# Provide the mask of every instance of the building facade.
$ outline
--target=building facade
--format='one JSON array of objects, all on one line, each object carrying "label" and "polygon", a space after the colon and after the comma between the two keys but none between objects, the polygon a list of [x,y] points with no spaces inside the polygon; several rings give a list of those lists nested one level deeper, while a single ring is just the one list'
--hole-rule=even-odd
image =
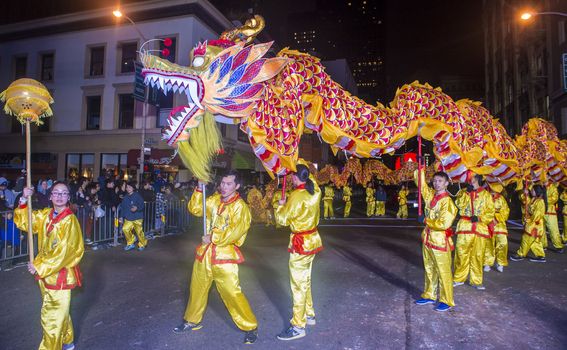
[{"label": "building facade", "polygon": [[[178,160],[171,161],[172,150],[161,140],[161,129],[165,124],[171,108],[185,102],[184,97],[149,93],[151,103],[144,117],[143,103],[133,98],[135,71],[134,63],[137,59],[137,51],[146,40],[170,38],[173,44],[165,49],[163,41],[153,40],[147,44],[151,49],[160,50],[162,56],[182,65],[189,65],[189,53],[196,43],[209,39],[216,39],[222,31],[234,25],[206,0],[168,0],[164,1],[150,1],[124,6],[121,11],[137,24],[113,17],[111,8],[78,13],[0,26],[0,86],[4,89],[15,79],[27,77],[41,81],[50,91],[55,101],[53,105],[54,116],[47,119],[44,125],[32,129],[32,144],[34,177],[46,177],[62,179],[79,176],[95,178],[107,171],[133,176],[137,170],[143,132],[146,147],[152,150],[146,155],[146,171],[159,166],[162,171],[175,174],[182,166]],[[22,156],[25,151],[25,139],[15,118],[4,116],[0,119],[0,172],[9,176],[23,166]],[[247,139],[243,138],[236,125],[224,125],[220,127],[224,138],[225,154],[214,163],[219,168],[233,166],[230,156],[236,155],[240,160],[238,165],[254,169],[254,158]]]},{"label": "building facade", "polygon": [[486,105],[492,113],[500,119],[510,134],[514,135],[520,133],[522,127],[528,119],[536,116],[549,120],[557,127],[559,134],[565,136],[567,132],[567,88],[565,80],[567,45],[567,17],[552,15],[535,15],[528,21],[521,21],[520,16],[522,11],[545,12],[560,12],[567,13],[567,2],[559,0],[531,1],[514,1],[512,7],[507,0],[484,0],[484,7],[483,25],[485,42],[485,95]]}]

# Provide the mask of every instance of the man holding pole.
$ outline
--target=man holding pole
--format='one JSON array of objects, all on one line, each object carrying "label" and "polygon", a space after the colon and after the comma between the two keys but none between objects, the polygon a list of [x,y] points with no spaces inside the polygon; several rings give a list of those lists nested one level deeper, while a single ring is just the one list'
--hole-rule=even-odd
[{"label": "man holding pole", "polygon": [[[190,330],[197,330],[202,328],[201,322],[207,305],[209,289],[214,281],[220,295],[234,322],[238,328],[245,332],[244,343],[251,344],[256,341],[258,324],[255,316],[251,309],[247,299],[241,290],[238,273],[238,264],[243,262],[244,258],[239,248],[244,242],[251,222],[251,215],[248,207],[237,191],[240,187],[240,177],[236,171],[231,171],[222,177],[218,192],[206,199],[206,231],[202,238],[202,243],[197,247],[190,286],[190,295],[183,323],[173,329],[175,333],[180,333]],[[202,189],[206,184],[199,182],[200,188],[194,192],[188,205],[189,212],[196,216],[203,216],[203,196]]]}]

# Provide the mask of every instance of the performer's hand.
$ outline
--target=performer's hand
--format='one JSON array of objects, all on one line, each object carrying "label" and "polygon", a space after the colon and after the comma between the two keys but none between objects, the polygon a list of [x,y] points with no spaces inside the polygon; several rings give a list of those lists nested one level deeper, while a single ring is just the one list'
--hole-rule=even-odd
[{"label": "performer's hand", "polygon": [[32,264],[34,263],[28,262],[27,267],[27,268],[30,273],[30,274],[34,275],[38,272],[37,271],[34,265]]},{"label": "performer's hand", "polygon": [[133,206],[130,208],[131,212],[136,212],[138,208],[136,207],[138,206]]},{"label": "performer's hand", "polygon": [[118,220],[120,224],[122,224],[124,220],[123,218],[119,218]]},{"label": "performer's hand", "polygon": [[209,233],[208,235],[204,235],[202,238],[202,243],[205,244],[210,244],[211,242],[211,236]]},{"label": "performer's hand", "polygon": [[471,218],[471,222],[475,223],[479,221],[479,220],[478,216],[472,216]]},{"label": "performer's hand", "polygon": [[285,205],[286,201],[286,199],[282,199],[284,198],[281,199],[278,201],[279,205],[283,205],[281,206]]},{"label": "performer's hand", "polygon": [[23,190],[23,196],[26,198],[28,198],[32,196],[34,192],[34,188],[32,187],[25,187]]}]

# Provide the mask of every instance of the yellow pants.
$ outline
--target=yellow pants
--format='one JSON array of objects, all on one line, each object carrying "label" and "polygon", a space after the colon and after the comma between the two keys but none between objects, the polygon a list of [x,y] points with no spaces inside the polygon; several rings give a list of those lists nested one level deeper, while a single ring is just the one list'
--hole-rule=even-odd
[{"label": "yellow pants", "polygon": [[191,279],[189,301],[184,315],[184,319],[189,322],[196,323],[200,323],[202,319],[207,306],[209,290],[214,280],[217,289],[236,326],[243,331],[248,331],[256,329],[258,325],[256,317],[252,311],[248,301],[241,289],[239,280],[238,269],[238,264],[217,264],[213,265],[211,262],[211,247],[209,247],[204,257],[202,262],[195,260]]},{"label": "yellow pants", "polygon": [[293,326],[304,328],[306,327],[306,317],[315,317],[311,289],[311,277],[312,265],[315,255],[303,255],[294,253],[290,253],[289,265],[290,275],[290,281],[293,303],[293,316],[290,322]]},{"label": "yellow pants", "polygon": [[422,248],[423,258],[425,274],[424,273],[425,281],[424,290],[421,297],[427,299],[437,300],[437,291],[440,290],[439,295],[439,301],[444,303],[450,306],[454,306],[453,289],[453,281],[451,267],[452,263],[451,252],[450,250],[445,251],[435,250],[423,245]]},{"label": "yellow pants", "polygon": [[347,201],[345,202],[344,217],[346,218],[350,216],[351,202],[352,201]]},{"label": "yellow pants", "polygon": [[327,200],[326,198],[324,201],[323,199],[324,209],[324,218],[327,218],[334,217],[333,203],[332,199]]},{"label": "yellow pants", "polygon": [[375,202],[376,208],[375,215],[378,216],[384,216],[385,214],[385,202],[383,201],[377,201]]},{"label": "yellow pants", "polygon": [[[544,232],[542,236],[540,238],[541,243],[543,248],[547,249],[548,245],[547,233],[544,229]],[[545,222],[545,219],[544,220]]]},{"label": "yellow pants", "polygon": [[397,213],[397,217],[400,218],[407,218],[408,216],[408,209],[407,204],[406,204],[398,206],[400,207]]},{"label": "yellow pants", "polygon": [[493,266],[495,262],[501,266],[508,266],[508,262],[507,258],[508,252],[508,242],[507,235],[501,234],[496,234],[491,238],[487,240],[485,251],[485,260],[484,265],[489,266]]},{"label": "yellow pants", "polygon": [[373,200],[371,201],[367,201],[367,217],[370,217],[374,215],[375,209],[375,201]]},{"label": "yellow pants", "polygon": [[533,254],[537,257],[545,257],[545,252],[544,252],[540,237],[534,237],[530,235],[524,233],[522,236],[520,247],[517,252],[517,256],[518,255],[522,257],[526,257],[529,251],[531,250]]},{"label": "yellow pants", "polygon": [[545,217],[545,223],[546,227],[549,232],[551,241],[554,248],[557,249],[561,249],[563,248],[563,244],[559,228],[557,215],[550,215],[546,214]]},{"label": "yellow pants", "polygon": [[563,242],[566,243],[567,243],[567,215],[563,215],[564,230],[563,231]]},{"label": "yellow pants", "polygon": [[138,247],[144,247],[148,244],[144,234],[143,229],[143,219],[139,219],[134,221],[124,220],[123,229],[124,234],[128,245],[134,244],[135,240],[135,237],[132,231],[135,231],[135,233],[138,238]]},{"label": "yellow pants", "polygon": [[474,234],[458,234],[457,242],[455,250],[455,261],[454,282],[465,282],[468,276],[471,285],[481,285],[483,281],[483,267],[485,255],[485,249],[488,239]]},{"label": "yellow pants", "polygon": [[63,344],[68,344],[73,343],[74,335],[72,323],[69,313],[71,298],[71,290],[52,290],[45,288],[43,281],[39,281],[39,286],[42,297],[41,319],[41,323],[43,331],[43,337],[38,350],[61,350]]}]

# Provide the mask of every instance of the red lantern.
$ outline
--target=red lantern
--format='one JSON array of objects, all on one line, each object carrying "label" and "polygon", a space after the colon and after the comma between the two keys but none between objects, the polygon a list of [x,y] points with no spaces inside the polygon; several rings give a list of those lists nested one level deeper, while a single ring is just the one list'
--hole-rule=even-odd
[{"label": "red lantern", "polygon": [[165,58],[169,57],[170,53],[170,50],[166,48],[162,50],[161,53],[164,58]]},{"label": "red lantern", "polygon": [[172,40],[171,38],[168,38],[164,39],[164,44],[166,47],[170,47],[172,44]]}]

